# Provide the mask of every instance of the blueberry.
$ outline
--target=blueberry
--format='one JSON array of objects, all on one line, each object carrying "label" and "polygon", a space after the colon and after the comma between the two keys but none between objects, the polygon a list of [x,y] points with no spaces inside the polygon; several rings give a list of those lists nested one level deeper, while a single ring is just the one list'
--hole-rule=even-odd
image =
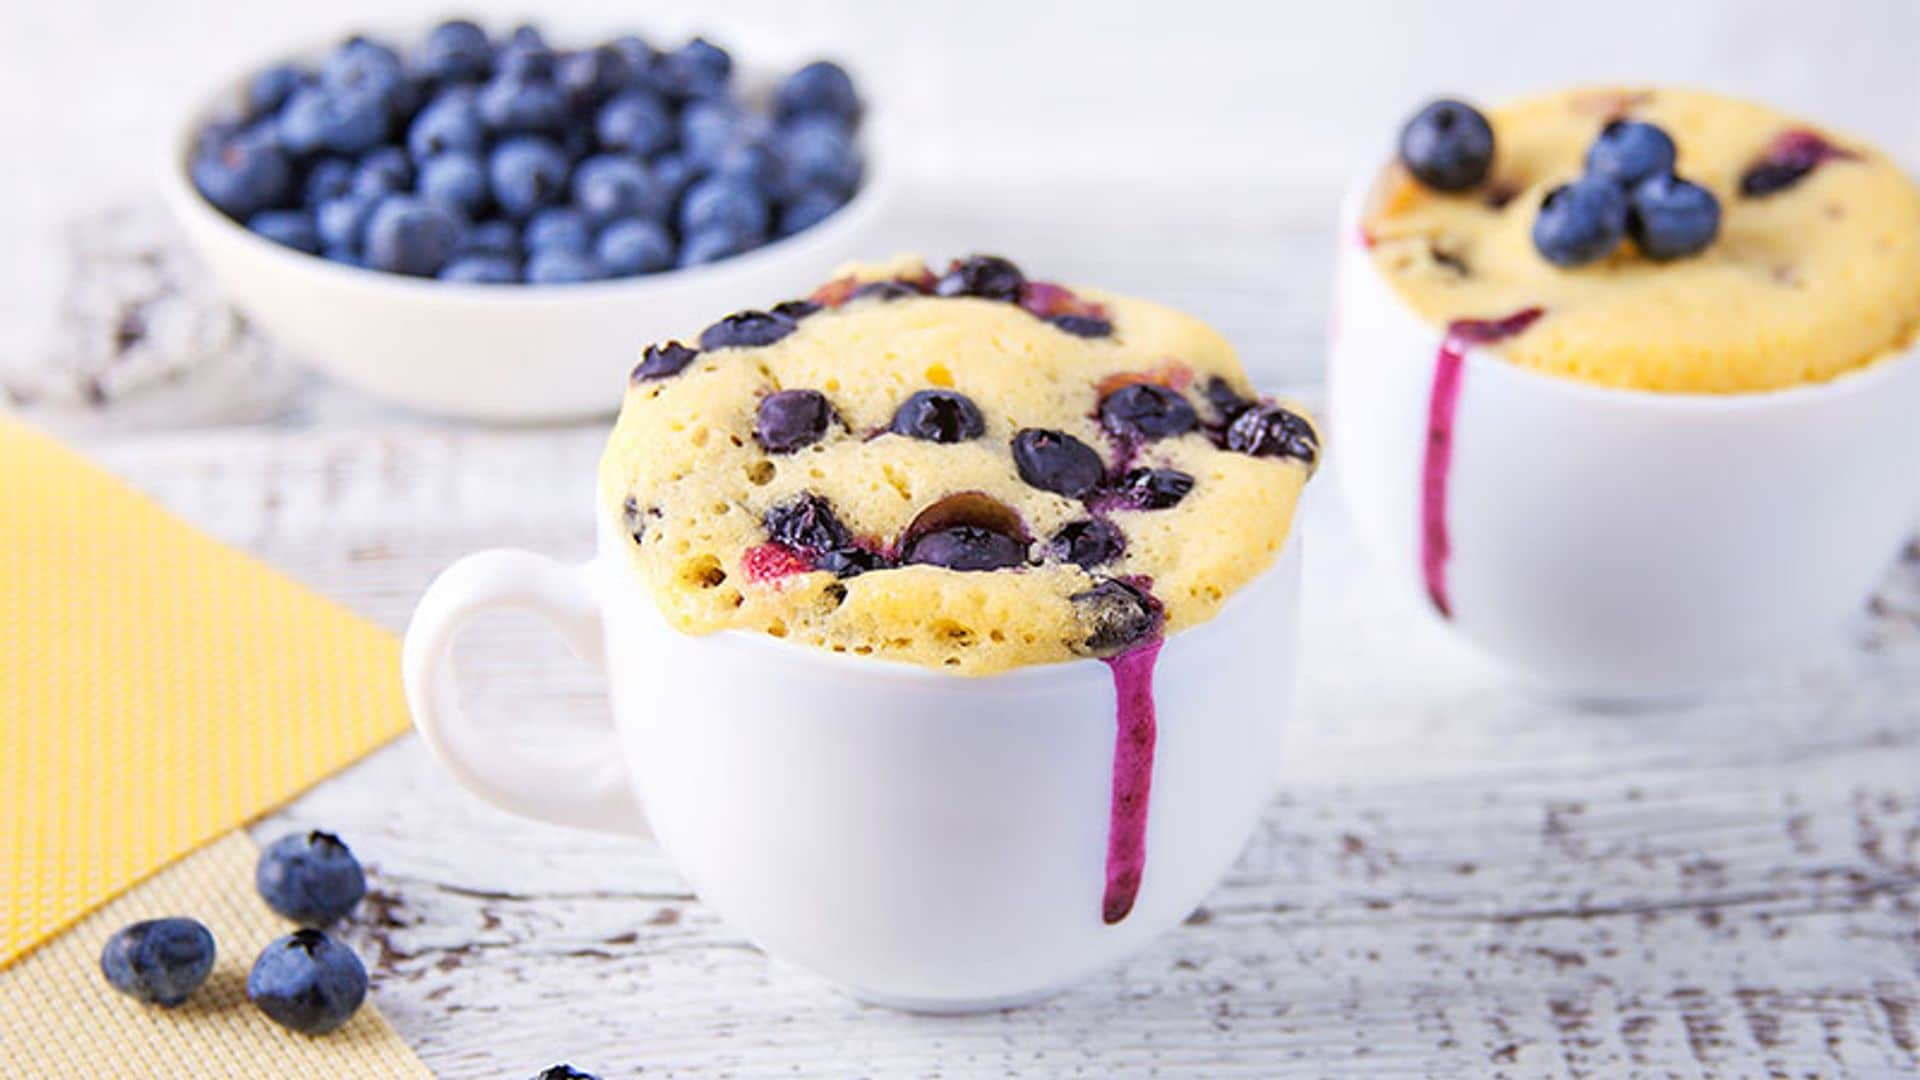
[{"label": "blueberry", "polygon": [[460,254],[487,254],[517,257],[522,251],[519,231],[513,222],[495,219],[476,223],[465,230],[459,250]]},{"label": "blueberry", "polygon": [[1118,492],[1127,505],[1138,509],[1151,510],[1171,508],[1183,500],[1196,484],[1193,476],[1180,470],[1168,468],[1141,468],[1132,469],[1123,476],[1118,486]]},{"label": "blueberry", "polygon": [[789,186],[785,175],[785,164],[765,140],[750,140],[733,144],[722,150],[712,167],[714,176],[732,179],[749,185],[760,195],[769,200],[777,200],[786,194]]},{"label": "blueberry", "polygon": [[572,207],[551,207],[537,212],[528,221],[523,233],[524,245],[529,252],[556,250],[585,256],[592,247],[592,231],[584,216]]},{"label": "blueberry", "polygon": [[637,34],[626,34],[611,41],[610,46],[627,58],[634,83],[639,84],[644,82],[648,71],[657,61],[658,55],[651,45]]},{"label": "blueberry", "polygon": [[954,262],[948,272],[940,278],[935,287],[936,294],[944,297],[971,296],[1000,301],[1017,302],[1026,279],[1019,268],[1008,259],[987,255],[974,255]]},{"label": "blueberry", "polygon": [[1454,192],[1472,188],[1486,177],[1494,158],[1494,135],[1486,119],[1470,105],[1455,100],[1443,99],[1427,104],[1406,126],[1400,135],[1399,152],[1401,162],[1423,185],[1436,190]]},{"label": "blueberry", "polygon": [[262,132],[254,129],[233,136],[211,151],[195,157],[190,166],[191,177],[201,194],[216,207],[235,219],[244,220],[261,210],[287,202],[294,183],[293,169],[286,157]]},{"label": "blueberry", "polygon": [[681,372],[699,356],[698,351],[687,347],[676,340],[665,343],[650,345],[643,351],[642,362],[633,370],[632,381],[646,381],[668,378]]},{"label": "blueberry", "polygon": [[1110,336],[1113,331],[1113,324],[1108,320],[1097,316],[1074,314],[1061,314],[1053,317],[1048,321],[1057,328],[1076,337],[1093,338]]},{"label": "blueberry", "polygon": [[607,276],[618,277],[655,273],[673,266],[673,243],[670,234],[658,223],[641,220],[615,221],[602,231],[595,243],[595,256]]},{"label": "blueberry", "polygon": [[699,177],[699,173],[684,156],[677,154],[662,154],[652,159],[649,163],[656,181],[667,195],[670,202],[676,204],[690,185]]},{"label": "blueberry", "polygon": [[316,224],[323,248],[331,252],[357,253],[363,248],[367,226],[375,210],[381,201],[378,197],[351,194],[324,202],[316,210]]},{"label": "blueberry", "polygon": [[215,938],[203,924],[190,918],[174,917],[136,922],[117,931],[106,942],[99,961],[104,977],[114,988],[142,1002],[172,1008],[185,1002],[203,983],[214,965],[216,954]]},{"label": "blueberry", "polygon": [[959,524],[933,530],[913,540],[904,552],[903,561],[909,564],[934,565],[958,571],[990,571],[1024,565],[1027,555],[1027,545],[1015,537],[978,525]]},{"label": "blueberry", "polygon": [[1123,554],[1126,546],[1124,534],[1117,526],[1102,517],[1071,522],[1061,528],[1049,541],[1048,552],[1053,557],[1089,570],[1113,561]]},{"label": "blueberry", "polygon": [[364,248],[367,266],[391,272],[421,276],[432,276],[450,259],[460,244],[461,222],[444,207],[409,196],[392,196],[381,201],[367,224]]},{"label": "blueberry", "polygon": [[634,74],[632,63],[624,52],[610,45],[602,45],[565,55],[558,60],[554,77],[562,90],[576,107],[590,107],[630,84]]},{"label": "blueberry", "polygon": [[817,188],[849,195],[858,187],[863,169],[860,155],[850,136],[836,125],[817,117],[806,117],[800,122],[782,130],[775,146],[783,161],[788,181],[797,189]]},{"label": "blueberry", "polygon": [[423,161],[450,150],[460,150],[478,153],[484,151],[487,139],[487,133],[474,97],[467,94],[444,94],[430,102],[415,116],[407,132],[407,147],[416,161]]},{"label": "blueberry", "polygon": [[860,110],[860,103],[852,80],[845,70],[833,62],[824,60],[810,63],[791,74],[780,85],[775,96],[775,112],[783,120],[806,114],[823,114],[836,117],[850,124],[857,120]]},{"label": "blueberry", "polygon": [[601,106],[595,118],[594,129],[600,145],[606,150],[623,151],[643,156],[650,156],[671,147],[677,139],[677,127],[667,107],[654,95],[645,91],[629,90],[613,97]]},{"label": "blueberry", "polygon": [[776,234],[783,237],[808,229],[829,217],[847,202],[841,195],[826,190],[812,189],[801,193],[781,208],[778,216]]},{"label": "blueberry", "polygon": [[319,830],[283,836],[263,851],[256,868],[256,885],[265,902],[281,915],[303,925],[324,927],[346,916],[365,894],[365,882],[361,867],[345,844],[334,835]]},{"label": "blueberry", "polygon": [[295,154],[326,152],[356,156],[377,146],[387,137],[390,121],[387,103],[378,94],[365,90],[332,91],[318,86],[307,86],[296,91],[279,114],[278,128],[282,143]]},{"label": "blueberry", "polygon": [[577,1070],[569,1064],[561,1063],[549,1067],[541,1072],[534,1080],[599,1080],[593,1075]]},{"label": "blueberry", "polygon": [[516,29],[496,55],[496,75],[517,81],[551,82],[555,77],[557,61],[554,51],[534,27],[523,26]]},{"label": "blueberry", "polygon": [[1098,413],[1103,427],[1110,433],[1153,440],[1185,434],[1198,428],[1198,417],[1195,409],[1181,394],[1155,383],[1140,382],[1124,386],[1107,395],[1099,404]]},{"label": "blueberry", "polygon": [[1071,498],[1082,498],[1104,479],[1105,466],[1098,453],[1077,438],[1059,431],[1029,428],[1018,432],[1012,442],[1012,455],[1020,477],[1028,485]]},{"label": "blueberry", "polygon": [[908,284],[898,280],[868,281],[854,289],[848,300],[869,299],[877,299],[883,302],[916,297],[923,295],[919,290]]},{"label": "blueberry", "polygon": [[691,163],[702,169],[711,169],[728,148],[753,137],[747,117],[738,105],[729,101],[716,100],[693,102],[680,113],[678,125],[679,143],[682,151]]},{"label": "blueberry", "polygon": [[709,351],[730,347],[763,347],[773,344],[794,331],[796,323],[791,318],[757,310],[744,310],[730,315],[706,328],[701,335],[699,344],[702,349]]},{"label": "blueberry", "polygon": [[354,193],[377,196],[407,191],[413,185],[414,171],[405,153],[395,147],[383,147],[374,150],[361,158],[355,170],[351,188]]},{"label": "blueberry", "polygon": [[516,284],[522,279],[519,261],[511,255],[488,253],[461,254],[445,265],[437,275],[441,280],[464,283],[491,284]]},{"label": "blueberry", "polygon": [[755,440],[771,453],[789,453],[818,442],[826,436],[835,419],[833,409],[824,395],[813,389],[786,389],[769,394],[761,400],[756,411]]},{"label": "blueberry", "polygon": [[365,265],[363,260],[357,249],[353,248],[334,246],[323,246],[321,254],[324,259],[346,266],[361,267]]},{"label": "blueberry", "polygon": [[533,249],[525,264],[525,279],[531,284],[569,284],[598,280],[602,275],[590,255],[552,248],[546,249]]},{"label": "blueberry", "polygon": [[1273,404],[1256,404],[1243,408],[1228,427],[1225,440],[1227,449],[1252,456],[1294,458],[1311,465],[1316,461],[1319,447],[1317,433],[1306,419],[1281,406]]},{"label": "blueberry", "polygon": [[1088,631],[1082,646],[1094,655],[1111,655],[1159,634],[1162,623],[1161,608],[1152,598],[1135,586],[1117,579],[1103,579],[1090,588],[1070,598]]},{"label": "blueberry", "polygon": [[550,140],[534,136],[515,136],[495,147],[489,160],[489,176],[495,199],[502,209],[511,217],[523,218],[540,208],[558,201],[565,190],[570,164],[565,154]]},{"label": "blueberry", "polygon": [[290,1030],[309,1035],[321,1035],[343,1026],[363,1003],[369,986],[365,969],[351,949],[317,930],[303,929],[269,943],[254,963],[247,980],[247,997],[273,1021]]},{"label": "blueberry", "polygon": [[1721,213],[1718,201],[1710,191],[1693,183],[1665,174],[1650,176],[1634,187],[1629,200],[1628,232],[1641,252],[1651,259],[1668,260],[1696,254],[1711,244],[1718,232]]},{"label": "blueberry", "polygon": [[749,184],[730,176],[712,176],[694,183],[680,203],[678,224],[683,233],[690,234],[723,229],[738,235],[764,235],[770,222],[770,209],[764,197]]},{"label": "blueberry", "polygon": [[550,82],[534,78],[516,77],[503,70],[482,86],[475,100],[477,110],[487,128],[497,134],[555,134],[567,127],[568,105],[564,92]]},{"label": "blueberry", "polygon": [[320,70],[320,82],[328,90],[335,93],[363,93],[372,95],[390,112],[405,112],[418,103],[413,98],[414,90],[406,78],[399,57],[389,47],[368,38],[356,36],[346,41],[327,57]]},{"label": "blueberry", "polygon": [[295,91],[308,84],[309,78],[306,72],[292,65],[282,64],[268,68],[250,79],[247,90],[247,101],[249,116],[260,117],[275,112],[282,107]]},{"label": "blueberry", "polygon": [[478,81],[486,77],[492,67],[493,48],[484,31],[475,23],[465,20],[449,20],[433,28],[414,51],[412,61],[414,70],[425,77],[445,83]]},{"label": "blueberry", "polygon": [[892,566],[884,556],[861,547],[845,547],[826,552],[815,559],[815,568],[828,572],[841,579],[854,577],[864,573],[888,568]]},{"label": "blueberry", "polygon": [[671,210],[671,201],[642,161],[622,154],[602,154],[581,162],[574,172],[571,189],[574,202],[594,224],[602,224],[620,218],[636,217],[654,221],[664,221]]},{"label": "blueberry", "polygon": [[852,534],[838,518],[827,499],[813,492],[805,492],[770,509],[763,515],[763,524],[770,538],[785,546],[806,554],[817,555],[852,546]]},{"label": "blueberry", "polygon": [[324,158],[315,162],[309,167],[302,189],[302,200],[305,205],[314,208],[327,201],[346,195],[350,191],[356,164],[344,158]]},{"label": "blueberry", "polygon": [[711,97],[723,91],[732,73],[732,60],[727,52],[702,38],[696,37],[672,52],[661,57],[658,66],[662,85],[669,93],[682,98]]},{"label": "blueberry", "polygon": [[1586,168],[1589,174],[1610,180],[1624,188],[1629,188],[1650,177],[1672,173],[1677,152],[1673,141],[1659,126],[1639,121],[1613,120],[1604,127],[1591,146],[1586,157]]},{"label": "blueberry", "polygon": [[1202,391],[1220,424],[1229,424],[1256,403],[1245,398],[1223,377],[1213,376],[1208,381]]},{"label": "blueberry", "polygon": [[464,217],[477,217],[491,201],[485,166],[478,155],[468,151],[450,151],[429,159],[419,168],[418,193],[427,200],[459,211]]},{"label": "blueberry", "polygon": [[935,443],[956,443],[980,437],[985,431],[984,419],[979,409],[971,399],[953,390],[935,389],[915,392],[897,409],[888,428],[895,433]]},{"label": "blueberry", "polygon": [[687,235],[684,239],[676,260],[676,266],[683,268],[698,266],[726,259],[753,249],[759,245],[760,237],[727,228],[715,228]]},{"label": "blueberry", "polygon": [[268,210],[256,214],[247,221],[247,228],[257,234],[276,243],[311,254],[318,254],[322,246],[313,215],[305,210]]},{"label": "blueberry", "polygon": [[797,321],[823,310],[821,305],[809,299],[797,299],[778,302],[772,306],[769,312]]},{"label": "blueberry", "polygon": [[1585,177],[1552,189],[1544,198],[1532,229],[1533,246],[1550,262],[1564,268],[1578,267],[1606,257],[1616,249],[1626,232],[1628,206],[1626,198],[1614,183],[1600,178]]}]

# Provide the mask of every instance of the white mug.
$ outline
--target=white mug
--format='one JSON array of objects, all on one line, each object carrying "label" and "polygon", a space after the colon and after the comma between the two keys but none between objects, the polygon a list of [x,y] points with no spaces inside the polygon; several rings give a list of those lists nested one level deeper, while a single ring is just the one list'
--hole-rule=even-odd
[{"label": "white mug", "polygon": [[1604,702],[1683,697],[1832,648],[1847,617],[1859,612],[1920,516],[1920,348],[1824,383],[1748,395],[1692,395],[1613,389],[1527,370],[1467,341],[1442,360],[1444,331],[1422,318],[1393,290],[1366,249],[1358,223],[1365,183],[1350,192],[1342,215],[1329,365],[1329,420],[1339,439],[1330,465],[1378,571],[1472,644],[1558,695]]},{"label": "white mug", "polygon": [[[578,568],[519,551],[480,552],[451,566],[425,592],[404,641],[407,699],[426,744],[459,782],[500,807],[538,819],[591,828],[651,832],[705,902],[770,954],[822,975],[869,1001],[915,1011],[970,1011],[1022,1004],[1117,962],[1187,916],[1228,869],[1248,838],[1277,778],[1280,732],[1292,715],[1300,550],[1291,540],[1276,565],[1229,599],[1215,619],[1166,640],[1156,670],[1157,729],[1139,890],[1123,919],[1107,922],[1109,828],[1116,746],[1116,687],[1106,664],[1084,659],[975,678],[823,650],[744,630],[689,637],[667,626],[630,561],[626,537],[601,513],[597,558]],[[488,609],[528,609],[549,619],[578,654],[608,672],[616,749],[577,765],[528,761],[479,735],[459,709],[449,654],[454,634]]]}]

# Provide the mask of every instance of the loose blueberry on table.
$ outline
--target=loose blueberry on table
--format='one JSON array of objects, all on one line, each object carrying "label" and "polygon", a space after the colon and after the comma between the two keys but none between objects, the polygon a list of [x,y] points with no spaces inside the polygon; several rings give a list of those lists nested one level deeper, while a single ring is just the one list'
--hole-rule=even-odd
[{"label": "loose blueberry on table", "polygon": [[311,927],[325,927],[348,915],[365,895],[366,885],[362,868],[346,845],[332,834],[318,830],[284,836],[263,851],[256,869],[256,887],[267,904],[284,917]]},{"label": "loose blueberry on table", "polygon": [[116,989],[139,1001],[171,1008],[184,1003],[205,981],[215,962],[216,948],[213,936],[203,924],[191,918],[173,917],[136,922],[112,934],[103,948],[99,964],[107,981]]},{"label": "loose blueberry on table", "polygon": [[[864,109],[850,76],[830,60],[808,63],[779,82],[769,106],[756,106],[736,90],[729,53],[699,37],[664,53],[632,36],[572,51],[555,50],[530,26],[497,41],[472,22],[457,20],[438,25],[404,53],[381,40],[354,36],[313,67],[287,62],[252,78],[238,114],[213,119],[200,132],[188,163],[189,178],[210,204],[267,240],[342,264],[465,283],[549,285],[651,274],[730,258],[830,218],[855,195],[865,170],[856,141]],[[535,229],[536,216],[555,210],[579,215],[581,229]]]},{"label": "loose blueberry on table", "polygon": [[351,949],[318,930],[303,929],[269,943],[250,970],[246,985],[248,998],[271,1020],[293,1031],[310,1035],[324,1034],[345,1025],[365,1000],[369,982],[363,965]]}]

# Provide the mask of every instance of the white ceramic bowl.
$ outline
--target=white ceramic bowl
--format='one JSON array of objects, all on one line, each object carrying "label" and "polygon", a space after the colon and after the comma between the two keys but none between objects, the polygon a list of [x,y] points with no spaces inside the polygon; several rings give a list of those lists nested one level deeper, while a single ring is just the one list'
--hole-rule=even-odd
[{"label": "white ceramic bowl", "polygon": [[1823,384],[1748,395],[1683,395],[1612,389],[1528,371],[1475,346],[1461,349],[1446,480],[1429,483],[1430,432],[1443,331],[1416,315],[1379,272],[1361,240],[1358,219],[1367,182],[1350,191],[1342,213],[1329,370],[1329,418],[1337,439],[1330,466],[1379,568],[1431,612],[1437,587],[1451,611],[1445,623],[1470,642],[1558,694],[1604,701],[1685,696],[1742,676],[1779,668],[1833,647],[1847,618],[1859,612],[1920,516],[1920,349]]},{"label": "white ceramic bowl", "polygon": [[[196,190],[186,168],[195,136],[207,120],[236,106],[249,75],[291,55],[318,59],[335,41],[259,58],[237,69],[180,121],[163,174],[164,196],[189,241],[237,306],[302,360],[359,389],[424,411],[491,421],[544,421],[611,414],[620,404],[626,376],[646,344],[696,332],[713,315],[809,293],[836,265],[862,254],[889,193],[884,109],[875,107],[876,89],[861,71],[851,72],[869,105],[858,139],[865,161],[864,185],[847,206],[816,226],[752,252],[707,266],[627,279],[559,286],[468,285],[407,277],[332,263],[259,238],[209,204]],[[815,55],[788,47],[745,52],[737,76],[747,93],[769,90],[772,79]],[[396,43],[418,40],[430,23],[380,33]],[[630,27],[554,38],[558,42],[607,40]]]},{"label": "white ceramic bowl", "polygon": [[[821,974],[868,1000],[917,1011],[963,1011],[1016,1005],[1119,961],[1189,915],[1243,847],[1276,783],[1281,732],[1291,717],[1301,565],[1297,539],[1270,570],[1230,599],[1215,619],[1165,641],[1155,678],[1158,713],[1140,888],[1130,913],[1110,926],[1103,908],[1117,727],[1114,680],[1100,661],[1074,661],[976,678],[831,652],[740,630],[693,638],[668,628],[629,562],[629,540],[602,514],[598,559],[578,568],[519,551],[484,552],[453,565],[425,593],[406,636],[404,665],[409,703],[427,744],[460,783],[508,810],[564,824],[632,831],[650,829],[706,903],[771,954]],[[578,653],[608,671],[614,714],[606,752],[575,763],[533,762],[487,740],[460,712],[449,660],[452,639],[470,618],[497,607],[531,610],[549,618]]]}]

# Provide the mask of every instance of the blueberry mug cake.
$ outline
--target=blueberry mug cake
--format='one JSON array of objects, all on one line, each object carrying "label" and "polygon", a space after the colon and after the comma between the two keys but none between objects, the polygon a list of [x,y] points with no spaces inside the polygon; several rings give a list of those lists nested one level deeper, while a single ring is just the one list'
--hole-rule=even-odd
[{"label": "blueberry mug cake", "polygon": [[727,316],[688,341],[646,348],[601,466],[604,508],[622,524],[632,562],[670,626],[691,634],[735,629],[971,677],[1083,657],[1105,660],[1114,675],[1116,724],[1102,921],[1115,925],[1131,912],[1143,876],[1156,721],[1151,675],[1163,636],[1202,622],[1273,563],[1287,541],[1297,500],[1320,455],[1317,431],[1299,411],[1256,397],[1229,344],[1197,320],[1145,301],[1031,280],[1004,258],[973,255],[936,273],[917,259],[851,268],[806,298]]}]

